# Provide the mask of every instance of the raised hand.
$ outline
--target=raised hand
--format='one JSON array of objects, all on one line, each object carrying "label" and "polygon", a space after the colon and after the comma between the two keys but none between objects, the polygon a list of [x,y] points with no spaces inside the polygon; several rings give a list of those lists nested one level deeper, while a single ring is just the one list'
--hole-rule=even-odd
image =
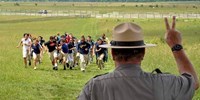
[{"label": "raised hand", "polygon": [[[195,89],[197,90],[199,87],[199,83],[197,75],[195,70],[191,62],[187,56],[186,55],[184,51],[183,50],[180,52],[173,52],[174,57],[176,61],[180,74],[187,73],[193,76],[195,81],[194,80]],[[172,26],[171,28],[168,22],[168,20],[166,17],[165,20],[166,27],[167,33],[166,31],[165,37],[167,44],[172,48],[174,45],[179,44],[181,45],[182,43],[181,33],[179,32],[175,29],[176,22],[176,18],[174,15],[173,18]]]},{"label": "raised hand", "polygon": [[165,35],[165,39],[167,43],[170,47],[172,47],[177,44],[180,44],[181,46],[182,42],[182,37],[180,32],[175,29],[176,23],[176,16],[173,16],[172,26],[170,27],[169,23],[167,18],[165,18],[166,31]]}]

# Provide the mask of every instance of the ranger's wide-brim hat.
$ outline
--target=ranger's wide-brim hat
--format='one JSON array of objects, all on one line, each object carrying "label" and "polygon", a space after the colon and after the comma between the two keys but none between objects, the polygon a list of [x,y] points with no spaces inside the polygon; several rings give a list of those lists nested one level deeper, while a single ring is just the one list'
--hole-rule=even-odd
[{"label": "ranger's wide-brim hat", "polygon": [[157,46],[154,44],[145,44],[144,42],[143,35],[141,27],[133,23],[123,23],[118,25],[113,29],[112,38],[112,42],[111,40],[110,44],[106,44],[100,45],[100,47],[105,48],[144,48]]}]

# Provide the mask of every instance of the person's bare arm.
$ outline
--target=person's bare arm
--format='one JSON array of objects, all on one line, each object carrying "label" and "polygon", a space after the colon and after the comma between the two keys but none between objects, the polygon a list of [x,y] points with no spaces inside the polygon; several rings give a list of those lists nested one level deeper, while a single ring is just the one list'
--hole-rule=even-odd
[{"label": "person's bare arm", "polygon": [[102,49],[100,48],[97,50],[96,48],[96,52],[98,52]]},{"label": "person's bare arm", "polygon": [[48,47],[46,45],[44,47],[46,53],[48,51]]},{"label": "person's bare arm", "polygon": [[94,57],[95,54],[95,51],[96,47],[95,45],[92,49],[92,53]]},{"label": "person's bare arm", "polygon": [[61,49],[61,54],[64,55],[65,54]]},{"label": "person's bare arm", "polygon": [[19,48],[20,45],[22,45],[22,41],[21,41],[17,44],[19,45],[15,47]]},{"label": "person's bare arm", "polygon": [[[179,71],[180,74],[187,73],[191,74],[194,78],[195,82],[195,89],[197,90],[199,87],[199,83],[197,75],[193,66],[189,59],[185,53],[185,52],[183,49],[179,51],[173,51],[173,54],[177,64]],[[166,41],[170,48],[171,48],[175,45],[178,44],[182,45],[182,40],[181,33],[175,29],[176,22],[176,18],[174,15],[173,18],[172,26],[171,28],[168,22],[168,20],[166,17],[165,20],[166,27],[167,33],[166,31],[165,37]]]},{"label": "person's bare arm", "polygon": [[75,50],[75,47],[72,48],[68,50]]},{"label": "person's bare arm", "polygon": [[29,53],[31,53],[32,49],[31,45],[32,47],[32,41],[31,41],[26,45],[29,46]]},{"label": "person's bare arm", "polygon": [[40,52],[44,51],[43,50],[42,46],[40,44]]}]

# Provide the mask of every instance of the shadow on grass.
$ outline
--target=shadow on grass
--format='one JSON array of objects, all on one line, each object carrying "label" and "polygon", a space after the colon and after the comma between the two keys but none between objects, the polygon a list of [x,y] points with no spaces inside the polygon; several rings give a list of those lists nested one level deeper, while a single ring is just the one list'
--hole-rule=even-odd
[{"label": "shadow on grass", "polygon": [[61,65],[59,68],[58,66],[58,70],[53,70],[53,66],[51,69],[51,67],[47,68],[39,68],[35,70],[38,71],[46,71],[50,72],[55,71],[61,72],[70,71],[76,71],[80,70],[79,67],[73,67],[73,69],[71,69],[67,68],[65,71]]}]

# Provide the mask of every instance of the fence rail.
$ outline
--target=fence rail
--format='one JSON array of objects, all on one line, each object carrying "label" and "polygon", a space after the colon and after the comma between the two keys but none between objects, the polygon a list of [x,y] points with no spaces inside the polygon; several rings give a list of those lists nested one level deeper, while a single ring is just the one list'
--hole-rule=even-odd
[{"label": "fence rail", "polygon": [[100,11],[88,11],[74,10],[56,11],[47,11],[46,15],[44,12],[33,10],[16,10],[0,9],[0,15],[14,15],[31,16],[60,16],[77,17],[100,18],[160,18],[176,16],[179,18],[200,18],[200,13],[160,13],[154,12],[138,13],[134,13],[116,12],[104,13],[102,14],[98,12]]}]

